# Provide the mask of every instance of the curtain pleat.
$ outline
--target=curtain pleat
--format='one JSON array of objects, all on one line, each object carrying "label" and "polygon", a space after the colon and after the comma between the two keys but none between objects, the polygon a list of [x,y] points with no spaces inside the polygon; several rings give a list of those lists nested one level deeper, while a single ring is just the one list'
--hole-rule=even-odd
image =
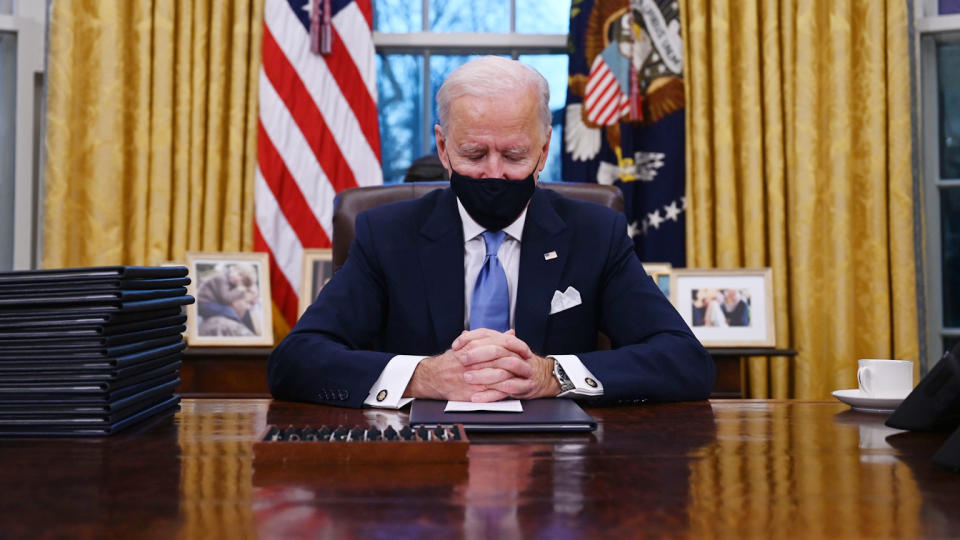
[{"label": "curtain pleat", "polygon": [[777,346],[796,348],[796,358],[750,358],[746,361],[749,397],[828,398],[833,389],[855,387],[856,359],[870,357],[918,360],[919,349],[913,242],[908,15],[904,0],[719,1],[687,0],[682,2],[687,90],[688,266],[706,268],[773,267]]},{"label": "curtain pleat", "polygon": [[184,261],[186,251],[248,251],[252,249],[253,184],[256,168],[257,82],[262,24],[262,1],[208,2],[140,0],[115,0],[100,2],[53,2],[51,12],[46,135],[44,267],[57,267],[114,264],[157,264],[167,261]]}]

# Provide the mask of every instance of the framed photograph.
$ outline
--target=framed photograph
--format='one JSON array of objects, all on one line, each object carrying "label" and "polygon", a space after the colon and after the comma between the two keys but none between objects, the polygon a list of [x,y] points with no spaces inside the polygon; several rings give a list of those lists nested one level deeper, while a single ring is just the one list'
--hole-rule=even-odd
[{"label": "framed photograph", "polygon": [[728,270],[712,269],[677,269],[672,272],[670,285],[671,301],[704,346],[713,347],[775,347],[772,282],[772,272],[770,268]]},{"label": "framed photograph", "polygon": [[188,306],[188,341],[191,346],[273,346],[272,316],[268,257],[266,253],[187,252],[186,257],[191,281],[188,291],[196,299],[195,303]]},{"label": "framed photograph", "polygon": [[643,262],[642,265],[648,275],[650,275],[660,289],[667,298],[670,298],[670,284],[672,268],[672,264],[658,262],[654,263],[648,262]]},{"label": "framed photograph", "polygon": [[305,249],[303,255],[298,312],[298,317],[302,315],[306,310],[316,299],[323,286],[331,279],[333,271],[332,249]]}]

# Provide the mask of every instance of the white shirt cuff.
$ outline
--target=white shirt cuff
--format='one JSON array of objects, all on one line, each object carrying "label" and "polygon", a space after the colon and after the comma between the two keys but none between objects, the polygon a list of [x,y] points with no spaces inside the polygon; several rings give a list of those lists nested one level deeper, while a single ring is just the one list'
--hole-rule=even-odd
[{"label": "white shirt cuff", "polygon": [[371,388],[363,405],[371,407],[397,409],[401,408],[411,402],[414,398],[402,398],[403,394],[409,383],[416,368],[421,361],[427,357],[421,356],[395,355],[388,363]]},{"label": "white shirt cuff", "polygon": [[576,355],[550,355],[550,358],[556,359],[570,380],[574,384],[574,388],[565,392],[561,392],[557,397],[588,396],[599,396],[603,395],[603,388],[602,384],[586,367]]}]

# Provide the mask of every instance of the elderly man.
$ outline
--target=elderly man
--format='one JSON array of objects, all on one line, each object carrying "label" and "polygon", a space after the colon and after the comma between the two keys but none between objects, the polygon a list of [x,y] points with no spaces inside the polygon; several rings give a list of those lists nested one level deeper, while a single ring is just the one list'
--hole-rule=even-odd
[{"label": "elderly man", "polygon": [[[401,407],[414,398],[486,401],[508,398],[575,397],[616,403],[703,399],[709,395],[714,379],[713,361],[644,270],[634,252],[623,215],[594,204],[571,200],[535,186],[545,162],[551,135],[548,85],[540,73],[516,61],[486,56],[461,66],[447,78],[437,95],[439,125],[435,127],[438,154],[451,179],[451,189],[436,190],[419,199],[387,205],[360,214],[356,221],[356,238],[345,264],[269,358],[269,383],[275,398],[349,406]],[[594,351],[601,330],[611,339],[612,350]]]}]

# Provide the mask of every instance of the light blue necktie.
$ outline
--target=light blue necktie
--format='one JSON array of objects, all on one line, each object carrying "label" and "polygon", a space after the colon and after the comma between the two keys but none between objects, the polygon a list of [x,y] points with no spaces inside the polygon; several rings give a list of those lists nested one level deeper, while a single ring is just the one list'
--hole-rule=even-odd
[{"label": "light blue necktie", "polygon": [[486,231],[482,233],[486,248],[486,257],[477,278],[471,302],[470,323],[471,329],[486,328],[503,332],[509,330],[509,297],[508,286],[505,272],[497,256],[497,252],[505,237],[505,231],[490,232]]}]

